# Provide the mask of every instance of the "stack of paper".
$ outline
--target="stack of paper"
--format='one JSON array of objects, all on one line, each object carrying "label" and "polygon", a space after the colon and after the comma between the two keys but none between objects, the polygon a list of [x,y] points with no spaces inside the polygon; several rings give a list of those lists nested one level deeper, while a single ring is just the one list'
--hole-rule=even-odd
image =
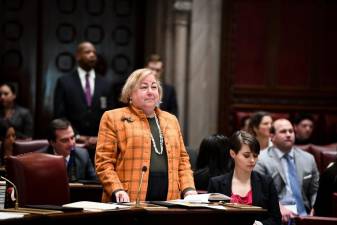
[{"label": "stack of paper", "polygon": [[15,218],[22,218],[23,216],[27,214],[28,213],[24,213],[8,212],[0,212],[0,220],[10,219]]},{"label": "stack of paper", "polygon": [[5,204],[6,190],[6,181],[0,181],[0,209],[4,209]]},{"label": "stack of paper", "polygon": [[78,201],[80,202],[76,202],[63,205],[63,207],[67,207],[82,208],[86,211],[105,211],[110,210],[123,209],[130,208],[130,206],[123,205],[119,205],[112,203],[105,203],[86,201]]}]

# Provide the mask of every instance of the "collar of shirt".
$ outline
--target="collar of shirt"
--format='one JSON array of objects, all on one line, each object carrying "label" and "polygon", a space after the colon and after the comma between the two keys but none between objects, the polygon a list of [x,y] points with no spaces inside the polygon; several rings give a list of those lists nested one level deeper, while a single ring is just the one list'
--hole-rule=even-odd
[{"label": "collar of shirt", "polygon": [[[287,153],[286,153],[282,151],[276,147],[274,146],[276,154],[279,159],[282,159],[285,154],[287,154]],[[294,152],[293,148],[289,151],[291,152],[288,152],[288,155],[293,159],[294,157]]]},{"label": "collar of shirt", "polygon": [[66,156],[65,159],[68,165],[69,162],[70,156],[70,155],[70,154]]},{"label": "collar of shirt", "polygon": [[[70,158],[70,154],[69,154],[65,157],[64,158],[66,162],[67,165],[68,163]],[[54,150],[56,149],[53,149],[54,155],[60,155]]]},{"label": "collar of shirt", "polygon": [[79,75],[79,76],[83,90],[85,90],[86,76],[85,78],[86,74],[89,74],[89,80],[91,91],[92,96],[94,92],[95,79],[95,75],[96,77],[94,69],[92,69],[88,72],[83,69],[80,67],[79,66],[77,70]]}]

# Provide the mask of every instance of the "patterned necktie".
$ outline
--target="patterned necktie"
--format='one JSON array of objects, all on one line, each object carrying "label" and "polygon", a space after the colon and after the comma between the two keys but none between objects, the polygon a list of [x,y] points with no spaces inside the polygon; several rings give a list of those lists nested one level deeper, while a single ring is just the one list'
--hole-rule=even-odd
[{"label": "patterned necktie", "polygon": [[89,79],[89,74],[88,72],[85,76],[85,93],[86,101],[88,106],[91,106],[92,101],[91,90]]},{"label": "patterned necktie", "polygon": [[294,198],[296,202],[296,206],[298,214],[302,216],[307,215],[303,201],[303,200],[299,183],[295,165],[289,154],[285,154],[284,156],[287,162],[288,170],[288,174],[291,188],[293,195]]}]

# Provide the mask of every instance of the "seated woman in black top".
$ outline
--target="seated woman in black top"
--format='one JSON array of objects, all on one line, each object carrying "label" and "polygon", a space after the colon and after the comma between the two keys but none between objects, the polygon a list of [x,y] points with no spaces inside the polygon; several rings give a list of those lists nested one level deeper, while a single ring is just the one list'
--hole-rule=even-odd
[{"label": "seated woman in black top", "polygon": [[229,154],[228,143],[228,138],[222,135],[218,134],[214,134],[207,137],[203,139],[200,145],[196,165],[196,171],[194,172],[194,176],[195,186],[197,190],[207,190],[210,176],[212,177],[224,174],[229,171],[231,166],[231,162]]},{"label": "seated woman in black top", "polygon": [[278,200],[278,196],[272,179],[266,175],[262,175],[254,171],[253,170],[259,155],[260,147],[256,138],[250,134],[244,131],[236,131],[229,140],[230,155],[234,161],[234,171],[221,176],[215,177],[210,179],[208,191],[213,192],[222,193],[231,197],[231,202],[236,203],[260,206],[265,209],[267,209],[267,214],[257,217],[254,225],[281,224],[281,217]]}]

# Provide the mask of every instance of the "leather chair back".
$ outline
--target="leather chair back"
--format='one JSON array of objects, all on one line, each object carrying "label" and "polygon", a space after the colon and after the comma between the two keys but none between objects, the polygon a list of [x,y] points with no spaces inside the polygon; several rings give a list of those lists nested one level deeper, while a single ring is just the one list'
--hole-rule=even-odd
[{"label": "leather chair back", "polygon": [[17,186],[19,198],[19,205],[22,207],[26,205],[41,205],[45,204],[54,205],[62,205],[68,203],[70,198],[68,180],[64,157],[42,153],[28,153],[17,156],[10,156],[6,164],[6,167],[9,179]]},{"label": "leather chair back", "polygon": [[331,163],[336,161],[337,157],[337,151],[322,151],[321,154],[321,166],[322,172],[324,172],[330,164]]},{"label": "leather chair back", "polygon": [[35,139],[37,140],[32,140],[28,141],[24,140],[16,140],[13,146],[13,155],[26,154],[24,153],[32,152],[36,151],[44,147],[49,145],[48,140],[44,139]]},{"label": "leather chair back", "polygon": [[302,216],[300,217],[295,217],[295,224],[298,225],[318,225],[316,224],[323,225],[336,225],[337,223],[337,218],[335,217],[326,217],[308,216]]}]

